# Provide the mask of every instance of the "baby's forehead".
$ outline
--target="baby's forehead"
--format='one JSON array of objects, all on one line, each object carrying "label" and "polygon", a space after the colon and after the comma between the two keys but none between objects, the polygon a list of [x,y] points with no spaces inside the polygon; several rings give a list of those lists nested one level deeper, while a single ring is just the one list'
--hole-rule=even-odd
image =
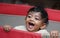
[{"label": "baby's forehead", "polygon": [[41,15],[41,12],[38,12],[32,11],[27,14],[29,15]]}]

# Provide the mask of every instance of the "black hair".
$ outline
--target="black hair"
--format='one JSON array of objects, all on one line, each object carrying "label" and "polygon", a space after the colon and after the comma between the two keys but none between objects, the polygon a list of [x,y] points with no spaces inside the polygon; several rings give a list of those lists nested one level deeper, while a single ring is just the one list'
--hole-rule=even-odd
[{"label": "black hair", "polygon": [[40,6],[36,6],[32,8],[28,11],[27,15],[30,14],[28,13],[33,11],[34,12],[40,12],[41,13],[41,17],[42,17],[44,23],[46,23],[46,26],[49,22],[48,21],[48,15],[44,8]]}]

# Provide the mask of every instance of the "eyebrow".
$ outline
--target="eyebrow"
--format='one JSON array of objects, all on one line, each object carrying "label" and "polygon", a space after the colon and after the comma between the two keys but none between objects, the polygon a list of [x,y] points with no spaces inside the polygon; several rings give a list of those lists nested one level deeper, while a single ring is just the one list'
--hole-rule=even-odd
[{"label": "eyebrow", "polygon": [[36,15],[35,17],[39,17],[39,18],[41,17]]}]

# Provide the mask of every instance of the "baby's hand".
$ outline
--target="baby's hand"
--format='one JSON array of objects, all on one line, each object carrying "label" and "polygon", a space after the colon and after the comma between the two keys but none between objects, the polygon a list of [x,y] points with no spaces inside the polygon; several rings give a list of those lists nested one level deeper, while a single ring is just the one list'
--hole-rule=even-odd
[{"label": "baby's hand", "polygon": [[59,32],[56,30],[50,32],[50,37],[53,38],[58,38],[59,36]]},{"label": "baby's hand", "polygon": [[4,31],[8,32],[12,29],[11,25],[4,25],[3,28]]}]

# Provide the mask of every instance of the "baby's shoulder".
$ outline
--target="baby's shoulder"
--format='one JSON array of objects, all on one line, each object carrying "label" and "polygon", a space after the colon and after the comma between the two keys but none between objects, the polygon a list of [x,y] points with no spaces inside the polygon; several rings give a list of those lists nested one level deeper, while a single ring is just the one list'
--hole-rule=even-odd
[{"label": "baby's shoulder", "polygon": [[15,27],[14,28],[14,29],[19,30],[26,30],[26,27],[24,25],[20,25]]},{"label": "baby's shoulder", "polygon": [[48,31],[45,29],[37,31],[37,33],[41,33],[43,35],[48,35],[49,36],[50,35]]}]

